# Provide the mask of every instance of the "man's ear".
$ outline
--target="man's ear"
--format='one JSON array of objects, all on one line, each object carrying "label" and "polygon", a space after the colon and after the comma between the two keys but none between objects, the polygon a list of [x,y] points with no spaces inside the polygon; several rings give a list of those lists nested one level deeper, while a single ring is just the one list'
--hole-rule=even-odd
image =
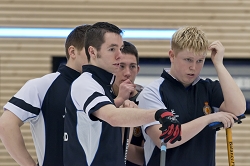
[{"label": "man's ear", "polygon": [[175,56],[175,55],[173,50],[171,48],[169,51],[169,56],[171,62],[174,58]]},{"label": "man's ear", "polygon": [[76,48],[75,47],[71,45],[68,49],[68,52],[71,58],[75,59],[76,57]]},{"label": "man's ear", "polygon": [[91,58],[96,59],[97,54],[97,50],[92,46],[89,46],[88,51],[90,55]]},{"label": "man's ear", "polygon": [[140,66],[138,64],[137,66],[137,74],[138,74],[140,70]]}]

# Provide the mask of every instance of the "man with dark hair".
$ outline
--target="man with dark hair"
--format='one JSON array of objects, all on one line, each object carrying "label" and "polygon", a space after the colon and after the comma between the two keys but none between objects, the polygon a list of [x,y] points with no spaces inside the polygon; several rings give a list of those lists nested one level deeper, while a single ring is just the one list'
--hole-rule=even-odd
[{"label": "man with dark hair", "polygon": [[[113,94],[118,97],[120,93],[124,94],[123,90],[125,91],[126,89],[121,87],[122,85],[126,86],[126,81],[132,82],[133,85],[134,83],[137,75],[140,69],[138,52],[135,46],[131,43],[127,41],[124,41],[124,45],[122,50],[122,54],[120,60],[120,66],[116,73],[115,74],[115,81],[112,87]],[[123,147],[125,152],[125,156],[127,153],[127,159],[126,166],[132,166],[143,165],[144,161],[144,153],[143,146],[144,140],[140,126],[132,128],[125,128],[125,132],[124,136]],[[137,84],[135,84],[135,89],[131,92],[129,96],[129,100],[134,102],[137,103],[136,100],[137,97],[141,91],[143,87]],[[129,138],[128,137],[129,129],[130,129],[130,134],[132,134],[131,142]],[[126,148],[128,148],[127,150],[126,152]]]},{"label": "man with dark hair", "polygon": [[[66,100],[65,128],[64,139],[64,162],[65,166],[83,166],[87,165],[98,166],[120,166],[125,165],[124,158],[124,154],[122,146],[122,131],[121,127],[133,127],[159,120],[162,124],[163,137],[167,143],[170,139],[173,143],[180,139],[180,125],[178,121],[174,119],[172,114],[166,110],[162,109],[156,110],[157,109],[146,110],[137,108],[137,105],[133,102],[127,102],[125,105],[124,102],[135,88],[133,83],[128,80],[127,84],[131,86],[124,97],[113,99],[111,87],[115,79],[114,75],[120,66],[121,51],[123,47],[122,32],[117,26],[106,22],[98,22],[91,26],[86,33],[85,42],[85,48],[89,63],[89,65],[83,66],[83,74],[73,82]],[[165,132],[169,126],[173,126],[173,132]],[[119,108],[122,104],[125,108]]]},{"label": "man with dark hair", "polygon": [[71,83],[81,74],[83,65],[88,63],[84,47],[84,39],[86,30],[91,26],[89,25],[82,25],[75,28],[68,36],[65,43],[65,48],[67,60],[66,65],[60,65],[57,72],[48,74],[40,78],[30,80],[10,99],[4,107],[4,112],[0,119],[0,137],[8,152],[17,163],[22,166],[35,166],[36,164],[27,150],[22,136],[20,128],[24,122],[30,122],[32,134],[35,146],[39,164],[41,166],[63,166],[63,139],[65,107],[65,100]]}]

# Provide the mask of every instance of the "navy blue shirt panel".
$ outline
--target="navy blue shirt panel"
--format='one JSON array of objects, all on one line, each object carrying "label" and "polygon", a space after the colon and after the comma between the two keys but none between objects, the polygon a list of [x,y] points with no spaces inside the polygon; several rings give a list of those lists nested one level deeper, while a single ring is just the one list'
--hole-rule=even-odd
[{"label": "navy blue shirt panel", "polygon": [[[77,110],[73,103],[72,99],[70,94],[69,93],[66,99],[66,110],[64,128],[64,132],[68,134],[66,135],[64,135],[64,140],[67,140],[69,137],[71,140],[71,142],[75,142],[69,146],[68,142],[64,142],[63,152],[64,160],[64,164],[65,166],[69,166],[73,164],[75,166],[80,166],[87,165],[86,159],[86,155],[78,139],[76,124],[77,126],[77,114],[76,112]],[[67,159],[71,158],[70,159],[70,160]]]},{"label": "navy blue shirt panel", "polygon": [[[163,101],[166,107],[170,111],[174,111],[175,115],[179,115],[178,119],[182,124],[193,120],[199,117],[204,116],[203,108],[206,102],[210,105],[213,113],[213,107],[219,108],[223,101],[224,100],[220,85],[218,81],[212,81],[208,79],[204,80],[200,79],[197,83],[187,89],[179,82],[171,76],[164,70],[161,76],[165,79],[162,83],[159,88],[162,101]],[[166,166],[181,166],[185,165],[200,166],[215,166],[215,137],[216,131],[206,126],[203,130],[190,140],[182,145],[175,148],[169,149],[167,150],[166,159]],[[155,148],[151,157],[148,163],[149,166],[155,166],[157,161],[160,161],[160,149]]]},{"label": "navy blue shirt panel", "polygon": [[64,126],[65,104],[65,100],[69,89],[71,84],[80,74],[80,73],[62,64],[57,71],[61,73],[53,83],[48,90],[46,94],[42,105],[42,109],[44,117],[46,134],[45,154],[43,166],[48,166],[63,165],[63,140]]}]

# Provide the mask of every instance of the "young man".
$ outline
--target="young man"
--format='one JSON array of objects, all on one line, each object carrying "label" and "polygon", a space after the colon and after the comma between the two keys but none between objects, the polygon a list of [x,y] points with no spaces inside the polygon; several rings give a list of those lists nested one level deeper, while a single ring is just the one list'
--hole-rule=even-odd
[{"label": "young man", "polygon": [[[170,69],[164,69],[160,78],[144,88],[138,97],[140,108],[165,108],[172,111],[175,117],[180,121],[182,129],[182,140],[172,144],[167,143],[166,166],[181,166],[185,165],[200,166],[215,166],[215,149],[216,131],[207,126],[213,122],[222,122],[225,128],[232,127],[237,116],[243,114],[246,108],[245,99],[241,91],[223,64],[224,48],[220,41],[215,41],[208,45],[208,41],[203,31],[196,27],[182,27],[173,34],[171,42],[171,48],[169,52],[169,56],[171,63]],[[155,136],[161,133],[158,130],[160,126],[158,122],[143,125],[145,141],[144,149],[147,166],[159,165],[160,153],[160,140]],[[203,79],[198,76],[203,67],[207,52],[207,50],[211,50],[211,58],[218,75],[219,81],[213,81],[209,79]]]},{"label": "young man", "polygon": [[[125,41],[124,40],[124,44],[120,61],[120,66],[118,70],[115,74],[115,81],[112,87],[113,92],[116,98],[121,91],[121,85],[125,84],[126,86],[126,81],[132,82],[133,85],[140,68],[139,63],[139,61],[138,52],[136,48],[132,43]],[[144,139],[142,133],[140,125],[139,127],[130,128],[132,129],[132,137],[131,142],[128,148],[126,166],[132,166],[143,165],[144,163],[144,156],[143,147]],[[138,85],[134,85],[136,86],[129,95],[129,100],[135,102],[137,97],[142,89],[142,86]],[[128,144],[127,143],[127,134],[125,134],[124,141],[125,139],[124,145]],[[128,131],[129,128],[126,128],[125,131]]]},{"label": "young man", "polygon": [[4,107],[4,112],[0,119],[0,137],[4,145],[9,153],[18,164],[22,166],[35,166],[36,163],[26,149],[25,144],[20,129],[24,122],[30,122],[32,134],[35,146],[39,164],[41,166],[53,166],[58,165],[63,166],[63,140],[64,126],[65,104],[65,100],[71,83],[81,74],[83,65],[88,63],[84,47],[84,38],[86,30],[91,26],[89,25],[83,25],[75,28],[68,36],[65,43],[65,48],[67,60],[67,65],[61,65],[56,73],[48,74],[40,78],[30,80],[10,99]]},{"label": "young man", "polygon": [[[116,98],[114,101],[111,88],[114,80],[114,75],[111,73],[116,73],[119,67],[121,55],[121,51],[123,47],[123,42],[121,34],[122,31],[115,25],[105,22],[98,22],[91,26],[86,33],[85,42],[85,48],[87,57],[90,64],[83,66],[83,74],[74,81],[72,85],[66,100],[66,105],[64,143],[64,166],[83,166],[87,165],[96,166],[109,166],[113,165],[120,166],[125,165],[124,160],[124,152],[122,146],[122,132],[121,127],[132,127],[155,121],[155,119],[161,121],[163,129],[163,131],[171,125],[175,127],[175,132],[171,133],[163,134],[167,141],[171,139],[174,142],[180,139],[180,125],[178,121],[174,119],[171,113],[161,109],[157,111],[155,109],[147,110],[135,108],[116,108],[123,104],[124,100]],[[126,105],[132,107],[138,107],[132,102]],[[128,80],[127,84],[132,84],[132,82]],[[131,90],[128,94],[132,92]]]}]

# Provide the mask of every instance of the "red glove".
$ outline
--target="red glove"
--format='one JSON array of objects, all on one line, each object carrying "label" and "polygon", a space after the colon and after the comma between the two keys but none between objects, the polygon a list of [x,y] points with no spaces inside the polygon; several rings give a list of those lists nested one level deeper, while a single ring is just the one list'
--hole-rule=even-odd
[{"label": "red glove", "polygon": [[171,144],[175,143],[176,141],[180,141],[181,139],[181,125],[180,123],[175,117],[172,113],[165,109],[159,109],[161,110],[157,110],[155,114],[155,119],[161,123],[162,125],[163,126],[159,129],[163,132],[162,133],[160,136],[160,139],[163,139],[166,144],[169,140]]}]

